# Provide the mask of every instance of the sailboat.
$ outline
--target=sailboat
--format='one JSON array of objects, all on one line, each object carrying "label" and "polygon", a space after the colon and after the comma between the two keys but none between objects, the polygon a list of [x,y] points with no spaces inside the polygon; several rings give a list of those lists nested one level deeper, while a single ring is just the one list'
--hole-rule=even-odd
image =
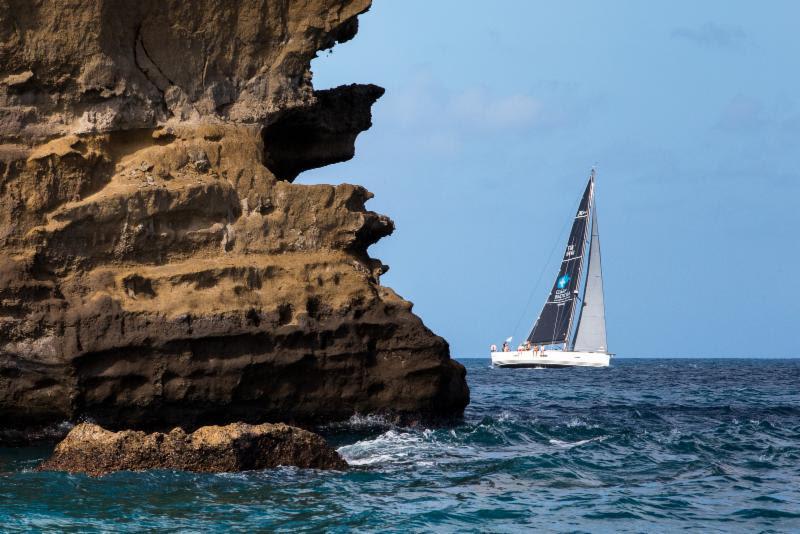
[{"label": "sailboat", "polygon": [[[562,262],[551,291],[528,337],[523,350],[512,351],[507,349],[508,339],[504,345],[505,351],[491,351],[492,365],[498,367],[608,367],[612,355],[607,348],[604,298],[598,222],[595,201],[595,171],[593,168],[576,213]],[[588,267],[585,276],[583,270],[586,255]]]}]

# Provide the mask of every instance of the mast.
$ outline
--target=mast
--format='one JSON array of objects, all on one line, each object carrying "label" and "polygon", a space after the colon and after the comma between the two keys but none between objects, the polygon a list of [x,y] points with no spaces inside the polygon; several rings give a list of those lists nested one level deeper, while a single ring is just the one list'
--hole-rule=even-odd
[{"label": "mast", "polygon": [[545,345],[567,343],[578,297],[584,254],[587,240],[588,222],[593,193],[594,171],[593,169],[577,210],[559,271],[549,296],[528,338],[531,343]]},{"label": "mast", "polygon": [[591,234],[586,282],[581,310],[573,342],[573,350],[581,352],[600,352],[604,353],[608,351],[606,333],[605,313],[601,255],[600,250],[599,228],[596,205],[592,212]]}]

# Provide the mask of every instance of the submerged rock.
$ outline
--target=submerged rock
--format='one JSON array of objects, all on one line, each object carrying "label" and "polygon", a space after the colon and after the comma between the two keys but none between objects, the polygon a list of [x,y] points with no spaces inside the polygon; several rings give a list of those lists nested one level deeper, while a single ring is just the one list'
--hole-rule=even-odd
[{"label": "submerged rock", "polygon": [[412,304],[379,283],[387,267],[368,255],[368,247],[395,229],[391,220],[364,207],[372,194],[357,185],[303,185],[291,183],[302,171],[352,158],[357,134],[371,126],[371,106],[384,90],[370,84],[315,91],[311,84],[310,61],[322,50],[355,36],[358,15],[369,8],[370,0],[311,0],[299,2],[148,0],[127,3],[108,0],[54,0],[50,2],[0,3],[0,428],[30,429],[88,417],[107,428],[157,430],[245,421],[318,422],[345,419],[357,413],[393,413],[427,417],[460,416],[469,399],[463,366],[450,359],[448,344],[412,313]]},{"label": "submerged rock", "polygon": [[98,476],[117,471],[138,471],[152,469],[168,469],[201,472],[233,472],[287,466],[322,469],[346,469],[347,463],[320,436],[311,432],[282,424],[270,424],[252,425],[236,423],[225,426],[205,426],[189,434],[177,427],[168,433],[147,433],[140,431],[111,432],[95,424],[83,423],[74,427],[56,447],[51,457],[36,468],[41,471],[64,471]]}]

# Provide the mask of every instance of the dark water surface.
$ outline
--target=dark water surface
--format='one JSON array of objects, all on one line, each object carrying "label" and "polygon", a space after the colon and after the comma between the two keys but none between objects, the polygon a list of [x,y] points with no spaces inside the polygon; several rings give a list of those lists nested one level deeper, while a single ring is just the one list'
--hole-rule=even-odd
[{"label": "dark water surface", "polygon": [[448,429],[397,428],[373,418],[355,418],[348,424],[329,427],[324,432],[354,468],[346,474],[284,468],[271,471],[216,475],[164,472],[120,473],[97,479],[74,475],[31,472],[31,468],[49,453],[49,448],[0,449],[0,526],[3,530],[106,531],[137,530],[251,531],[256,530],[313,531],[484,531],[511,532],[530,529],[573,532],[696,530],[706,532],[800,532],[800,360],[616,360],[610,369],[510,370],[490,369],[488,360],[465,360],[473,396],[463,424]]}]

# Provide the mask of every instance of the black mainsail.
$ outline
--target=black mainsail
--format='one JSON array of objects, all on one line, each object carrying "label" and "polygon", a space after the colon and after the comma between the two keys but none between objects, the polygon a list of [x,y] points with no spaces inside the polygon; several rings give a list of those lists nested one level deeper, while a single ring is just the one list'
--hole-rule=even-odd
[{"label": "black mainsail", "polygon": [[537,345],[565,344],[569,336],[573,317],[577,307],[584,254],[586,248],[587,234],[593,194],[594,172],[592,172],[578,208],[572,227],[559,272],[549,296],[528,338],[531,343]]}]

